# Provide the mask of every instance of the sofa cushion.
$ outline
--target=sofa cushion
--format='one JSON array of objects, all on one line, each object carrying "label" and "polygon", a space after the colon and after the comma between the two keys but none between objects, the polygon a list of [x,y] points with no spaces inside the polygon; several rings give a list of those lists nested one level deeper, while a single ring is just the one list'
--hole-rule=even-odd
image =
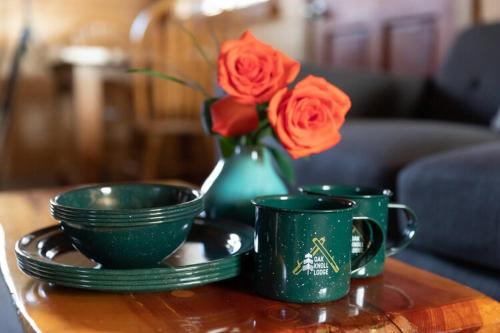
[{"label": "sofa cushion", "polygon": [[500,104],[500,52],[500,23],[488,25],[480,25],[467,30],[459,36],[449,52],[435,79],[434,88],[430,96],[426,99],[429,104],[424,107],[423,114],[428,117],[434,117],[480,123],[486,125],[490,123]]},{"label": "sofa cushion", "polygon": [[497,112],[493,118],[492,119],[490,125],[491,130],[495,132],[500,133],[500,104],[497,111]]},{"label": "sofa cushion", "polygon": [[427,250],[453,258],[474,263],[500,271],[500,141],[453,151],[424,159],[411,164],[400,173],[398,180],[398,198],[412,207],[418,215],[420,224],[417,235],[411,246]]},{"label": "sofa cushion", "polygon": [[348,120],[341,131],[342,135],[342,140],[338,145],[327,151],[312,157],[295,161],[295,168],[299,184],[324,183],[334,183],[352,185],[359,185],[394,188],[397,172],[411,162],[430,155],[475,144],[496,140],[499,136],[483,127],[434,121],[384,120]]},{"label": "sofa cushion", "polygon": [[419,77],[396,77],[385,74],[344,69],[333,68],[326,65],[322,65],[307,63],[303,63],[299,76],[299,80],[309,75],[322,76],[328,81],[336,85],[346,92],[350,97],[352,101],[352,107],[349,113],[351,117],[368,117],[372,118],[393,117],[408,118],[416,116],[420,102],[428,82],[425,78]]},{"label": "sofa cushion", "polygon": [[472,264],[461,261],[454,261],[449,258],[440,256],[426,251],[408,248],[403,251],[394,257],[412,265],[448,278],[473,288],[480,291],[497,300],[500,300],[500,283],[498,283],[498,273],[492,270],[482,268]]}]

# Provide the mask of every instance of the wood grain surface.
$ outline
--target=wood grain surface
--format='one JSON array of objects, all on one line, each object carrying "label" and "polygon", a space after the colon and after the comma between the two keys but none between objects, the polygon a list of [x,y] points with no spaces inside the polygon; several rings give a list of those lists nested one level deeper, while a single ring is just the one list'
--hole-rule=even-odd
[{"label": "wood grain surface", "polygon": [[158,293],[130,293],[116,294],[84,291],[54,286],[28,277],[17,268],[13,244],[22,236],[41,227],[55,224],[48,212],[48,200],[58,190],[34,190],[0,193],[0,261],[3,274],[11,291],[22,321],[27,331],[46,332],[234,332],[256,331],[265,332],[465,332],[500,332],[500,304],[475,290],[392,259],[387,260],[385,273],[381,277],[353,281],[349,295],[338,301],[322,304],[302,305],[278,302],[256,296],[252,291],[250,282],[244,277],[192,289]]}]

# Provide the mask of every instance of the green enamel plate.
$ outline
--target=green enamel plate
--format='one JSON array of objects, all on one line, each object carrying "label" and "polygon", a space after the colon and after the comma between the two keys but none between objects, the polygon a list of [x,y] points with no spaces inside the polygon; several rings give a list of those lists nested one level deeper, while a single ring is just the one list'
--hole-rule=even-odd
[{"label": "green enamel plate", "polygon": [[197,276],[190,276],[178,278],[172,278],[158,279],[147,281],[123,281],[117,280],[97,281],[90,279],[69,278],[60,276],[56,274],[44,273],[23,264],[19,262],[19,266],[23,272],[35,278],[48,282],[59,284],[70,284],[75,287],[82,287],[123,288],[126,290],[136,289],[137,288],[141,289],[145,287],[171,288],[177,288],[178,285],[182,286],[186,284],[203,283],[208,280],[216,280],[217,281],[233,277],[238,275],[240,270],[238,266],[235,266],[217,271]]},{"label": "green enamel plate", "polygon": [[79,281],[65,281],[52,277],[40,276],[29,271],[24,272],[31,276],[42,281],[62,286],[89,290],[115,292],[151,292],[166,291],[170,290],[192,288],[227,279],[237,276],[239,274],[239,270],[235,270],[234,272],[215,276],[209,276],[205,278],[191,281],[173,283],[143,284],[129,284],[125,285],[107,284],[100,284],[86,283]]},{"label": "green enamel plate", "polygon": [[155,267],[136,269],[109,269],[103,268],[77,251],[58,226],[50,227],[38,230],[23,237],[16,243],[15,249],[19,263],[51,276],[58,274],[66,278],[80,279],[85,278],[91,278],[95,281],[100,280],[119,280],[142,281],[171,278],[196,277],[215,272],[219,269],[230,269],[235,265],[239,268],[242,255],[250,251],[253,247],[253,229],[243,224],[234,222],[197,219],[193,225],[187,240],[177,251]]},{"label": "green enamel plate", "polygon": [[218,273],[236,268],[238,268],[240,264],[238,260],[221,264],[215,267],[201,268],[197,270],[164,274],[157,274],[153,276],[151,274],[137,275],[117,275],[113,276],[105,275],[91,275],[80,273],[70,273],[63,271],[59,271],[49,268],[37,265],[38,263],[23,259],[19,259],[18,262],[18,266],[24,270],[29,270],[32,272],[49,276],[99,282],[97,281],[109,282],[122,281],[132,283],[138,282],[141,283],[145,281],[149,282],[190,278],[201,278],[209,274]]}]

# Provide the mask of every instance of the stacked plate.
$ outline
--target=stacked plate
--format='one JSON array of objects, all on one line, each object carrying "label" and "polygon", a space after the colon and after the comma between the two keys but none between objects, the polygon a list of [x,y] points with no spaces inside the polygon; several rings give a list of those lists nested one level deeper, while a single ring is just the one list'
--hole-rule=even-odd
[{"label": "stacked plate", "polygon": [[212,221],[197,219],[185,243],[174,253],[161,263],[147,268],[131,269],[108,269],[88,259],[73,247],[72,243],[61,230],[59,226],[55,226],[39,230],[25,236],[17,242],[15,248],[19,267],[27,274],[35,278],[48,282],[70,287],[95,290],[120,292],[161,291],[192,287],[206,284],[237,276],[241,270],[242,256],[253,248],[253,229],[240,223],[221,221]]}]

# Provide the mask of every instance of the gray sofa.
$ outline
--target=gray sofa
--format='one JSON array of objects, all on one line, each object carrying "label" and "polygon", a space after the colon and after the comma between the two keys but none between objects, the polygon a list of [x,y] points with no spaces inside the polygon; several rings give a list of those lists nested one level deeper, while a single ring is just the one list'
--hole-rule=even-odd
[{"label": "gray sofa", "polygon": [[500,108],[500,24],[475,27],[462,33],[457,39],[440,69],[434,78],[395,77],[379,74],[332,69],[316,65],[303,64],[303,76],[310,73],[324,76],[350,94],[353,106],[342,132],[343,139],[339,145],[324,153],[294,162],[299,184],[332,183],[392,188],[396,193],[395,199],[411,206],[419,217],[420,225],[417,236],[410,248],[397,256],[402,260],[478,289],[495,298],[500,300],[500,135],[488,127]]}]

